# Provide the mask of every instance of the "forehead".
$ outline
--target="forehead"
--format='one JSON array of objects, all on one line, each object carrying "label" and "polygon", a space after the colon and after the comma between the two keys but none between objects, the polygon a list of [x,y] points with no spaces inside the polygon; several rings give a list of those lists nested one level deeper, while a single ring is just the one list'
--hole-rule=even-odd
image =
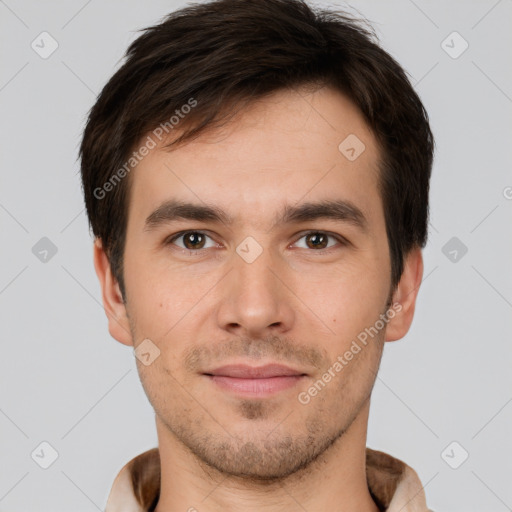
[{"label": "forehead", "polygon": [[379,152],[375,138],[355,105],[343,95],[329,88],[323,88],[313,93],[282,91],[253,103],[220,128],[204,132],[196,139],[170,150],[160,144],[139,162],[131,175],[129,218],[144,220],[158,204],[173,198],[218,205],[234,217],[244,216],[251,217],[254,223],[270,221],[283,206],[301,201],[346,199],[356,204],[369,216],[379,213],[380,205],[377,183],[378,178]]}]

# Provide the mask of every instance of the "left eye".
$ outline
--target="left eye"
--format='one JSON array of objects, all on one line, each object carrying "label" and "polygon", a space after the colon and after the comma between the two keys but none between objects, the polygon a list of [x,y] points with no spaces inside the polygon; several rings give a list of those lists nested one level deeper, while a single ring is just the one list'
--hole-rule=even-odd
[{"label": "left eye", "polygon": [[339,243],[341,241],[335,237],[324,232],[316,231],[307,233],[300,238],[296,243],[300,240],[305,239],[305,246],[300,248],[323,250],[331,247],[336,244],[329,245],[329,238]]}]

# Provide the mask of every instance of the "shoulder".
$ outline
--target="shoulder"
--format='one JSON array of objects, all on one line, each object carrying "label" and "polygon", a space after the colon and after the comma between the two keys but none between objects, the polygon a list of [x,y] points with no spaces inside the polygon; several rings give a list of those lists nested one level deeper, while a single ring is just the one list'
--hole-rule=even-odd
[{"label": "shoulder", "polygon": [[160,461],[158,448],[153,448],[133,458],[123,466],[117,475],[112,485],[109,495],[106,507],[105,512],[146,512],[148,504],[152,503],[159,494],[160,478]]},{"label": "shoulder", "polygon": [[366,447],[366,470],[369,489],[381,508],[389,512],[400,511],[405,512],[429,512],[426,503],[426,499],[422,484],[414,469],[401,460],[381,451],[374,450]]}]

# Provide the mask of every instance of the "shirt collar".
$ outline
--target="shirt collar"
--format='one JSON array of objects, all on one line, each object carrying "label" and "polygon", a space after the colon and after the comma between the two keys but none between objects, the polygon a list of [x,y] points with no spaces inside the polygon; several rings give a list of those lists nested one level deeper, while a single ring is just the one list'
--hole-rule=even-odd
[{"label": "shirt collar", "polygon": [[[368,486],[371,496],[382,512],[432,512],[427,508],[425,494],[419,477],[412,468],[400,460],[386,453],[366,447],[366,470]],[[153,512],[157,502],[160,490],[160,462],[158,448],[154,448],[139,455],[128,462],[120,471],[115,479],[110,492],[105,512]]]}]

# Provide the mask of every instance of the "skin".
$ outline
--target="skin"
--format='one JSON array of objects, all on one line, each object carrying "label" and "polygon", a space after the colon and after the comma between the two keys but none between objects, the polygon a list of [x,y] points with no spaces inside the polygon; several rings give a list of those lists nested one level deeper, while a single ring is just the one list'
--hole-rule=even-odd
[{"label": "skin", "polygon": [[[121,343],[136,347],[147,337],[160,349],[160,356],[147,366],[136,360],[144,390],[155,410],[162,469],[161,493],[156,512],[185,511],[193,507],[199,511],[295,511],[299,510],[378,511],[366,487],[365,452],[370,399],[385,342],[402,338],[410,327],[423,270],[421,250],[415,248],[406,256],[404,272],[396,289],[391,289],[389,252],[383,208],[377,186],[379,151],[376,141],[356,107],[346,97],[328,87],[314,91],[282,91],[251,105],[225,125],[173,150],[155,148],[133,170],[124,262],[126,303],[110,270],[100,239],[95,242],[94,257],[111,335]],[[263,398],[246,398],[221,389],[201,372],[229,363],[245,363],[255,366],[278,361],[308,374],[291,388]],[[347,221],[327,219],[271,226],[283,205],[334,199],[348,200],[362,211],[368,224],[365,230]],[[177,220],[149,230],[143,228],[146,217],[163,202],[172,198],[220,207],[236,219],[233,224]],[[387,309],[389,296],[402,308],[306,406],[297,399],[300,392],[308,391],[366,327],[372,326]],[[367,147],[352,163],[337,148],[349,134],[355,134]],[[263,250],[256,260],[249,264],[235,250],[250,235]],[[192,240],[193,251],[185,249],[185,237],[169,242],[171,235],[186,230],[200,230],[208,237]],[[320,231],[343,237],[344,243],[330,237],[323,252],[305,231]]]}]

